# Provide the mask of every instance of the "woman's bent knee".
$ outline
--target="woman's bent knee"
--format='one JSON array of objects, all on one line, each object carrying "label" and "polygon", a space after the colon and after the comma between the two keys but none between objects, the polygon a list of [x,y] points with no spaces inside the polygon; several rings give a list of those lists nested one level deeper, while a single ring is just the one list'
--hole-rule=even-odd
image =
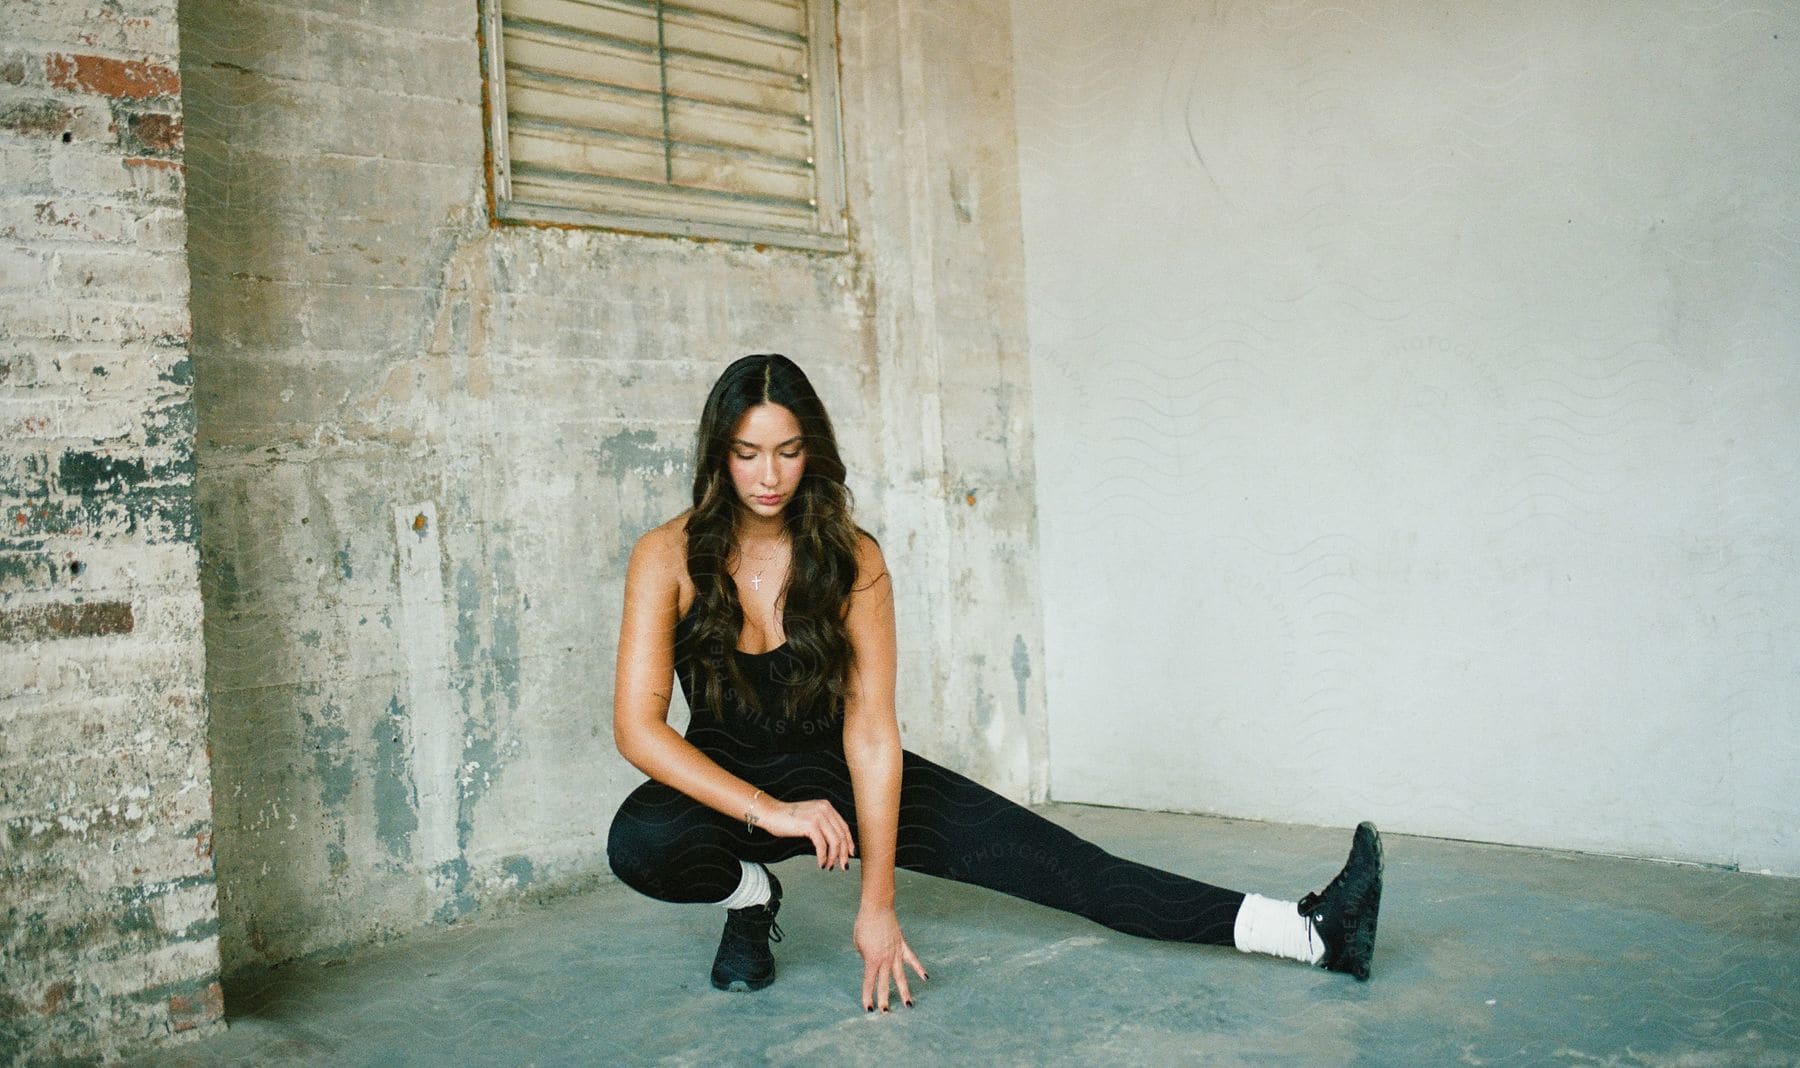
[{"label": "woman's bent knee", "polygon": [[667,858],[666,833],[659,833],[659,827],[643,818],[643,813],[628,801],[615,816],[610,828],[608,842],[608,861],[615,875],[633,889],[652,897],[663,897],[655,889],[663,881],[657,877]]},{"label": "woman's bent knee", "polygon": [[632,889],[661,901],[690,903],[716,901],[728,896],[741,876],[741,867],[708,809],[673,790],[651,782],[629,796],[615,816],[608,835],[608,859],[613,872]]}]

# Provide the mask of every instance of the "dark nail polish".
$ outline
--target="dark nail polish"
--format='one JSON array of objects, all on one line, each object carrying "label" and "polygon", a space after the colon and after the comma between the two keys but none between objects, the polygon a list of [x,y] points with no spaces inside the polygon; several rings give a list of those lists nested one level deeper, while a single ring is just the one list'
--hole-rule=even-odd
[{"label": "dark nail polish", "polygon": [[871,1013],[874,1011],[874,1007],[871,1005],[867,1005],[869,1006],[865,1006],[865,1011]]},{"label": "dark nail polish", "polygon": [[909,1000],[904,1003],[908,1008],[913,1007],[914,1003]]}]

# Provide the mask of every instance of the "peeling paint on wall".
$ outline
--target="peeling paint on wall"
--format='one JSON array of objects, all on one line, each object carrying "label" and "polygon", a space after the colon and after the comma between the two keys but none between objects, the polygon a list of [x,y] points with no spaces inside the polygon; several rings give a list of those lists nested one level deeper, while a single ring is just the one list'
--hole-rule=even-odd
[{"label": "peeling paint on wall", "polygon": [[[685,507],[693,428],[712,378],[742,352],[783,350],[801,361],[832,405],[864,524],[907,550],[907,621],[944,621],[911,656],[925,684],[904,695],[907,732],[1016,795],[1027,793],[1036,708],[991,698],[1015,687],[998,655],[977,664],[964,650],[1000,650],[1035,626],[1035,601],[972,589],[966,612],[936,577],[980,557],[1029,573],[1031,533],[1017,490],[1030,428],[995,425],[995,396],[1024,371],[1017,288],[995,287],[1018,260],[1007,173],[983,159],[957,162],[959,217],[938,174],[964,147],[947,135],[977,120],[985,143],[1010,144],[1006,72],[977,52],[932,59],[923,33],[845,4],[842,34],[857,130],[904,127],[891,52],[901,48],[934,88],[910,103],[936,130],[916,158],[881,136],[859,142],[861,247],[845,257],[577,230],[490,227],[485,216],[478,56],[448,3],[377,7],[327,20],[294,7],[195,0],[182,6],[188,112],[182,133],[198,161],[190,207],[209,642],[221,782],[221,871],[232,872],[221,940],[231,970],[476,913],[491,904],[610,876],[602,850],[611,810],[640,778],[611,748],[607,703],[625,563],[636,536]],[[355,73],[318,59],[346,41],[386,56]],[[958,397],[945,411],[924,370],[928,359],[958,371]],[[901,260],[914,224],[929,215],[955,227]],[[979,710],[1008,748],[990,755],[967,727]],[[890,449],[890,431],[928,443],[922,455]],[[960,504],[954,486],[981,487],[979,510]],[[952,506],[978,516],[955,528],[941,514]],[[305,55],[265,42],[309,40]],[[325,735],[323,708],[346,735]],[[883,390],[911,403],[889,411]]]},{"label": "peeling paint on wall", "polygon": [[600,442],[599,454],[604,457],[610,471],[620,474],[628,473],[640,476],[647,473],[671,474],[675,461],[687,459],[690,447],[685,443],[674,450],[660,441],[654,430],[634,429],[611,434]]},{"label": "peeling paint on wall", "polygon": [[354,770],[345,743],[349,735],[341,721],[342,711],[327,703],[317,715],[301,713],[308,740],[314,752],[314,764],[321,802],[329,809],[340,810],[350,795],[354,780]]},{"label": "peeling paint on wall", "polygon": [[501,869],[514,880],[516,889],[523,890],[529,887],[534,879],[534,866],[528,857],[522,856],[505,858],[501,863]]},{"label": "peeling paint on wall", "polygon": [[419,827],[416,795],[410,778],[407,747],[411,733],[406,722],[406,711],[397,696],[389,699],[386,716],[376,722],[373,731],[375,761],[372,789],[376,839],[384,846],[389,856],[399,860],[411,859],[411,836]]},{"label": "peeling paint on wall", "polygon": [[424,501],[398,507],[393,513],[398,551],[399,638],[405,657],[410,700],[405,724],[411,729],[405,747],[412,760],[412,780],[417,801],[418,829],[413,847],[414,858],[427,865],[441,865],[457,855],[457,752],[460,746],[451,711],[448,612],[442,576],[443,564],[435,503]]}]

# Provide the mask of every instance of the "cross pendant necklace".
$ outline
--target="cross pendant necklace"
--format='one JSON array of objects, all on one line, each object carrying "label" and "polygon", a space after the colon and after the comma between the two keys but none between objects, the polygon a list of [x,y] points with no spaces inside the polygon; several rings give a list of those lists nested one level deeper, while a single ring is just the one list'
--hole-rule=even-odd
[{"label": "cross pendant necklace", "polygon": [[767,562],[773,559],[779,549],[777,548],[771,551],[769,555],[762,558],[765,564],[765,568],[759,568],[754,572],[750,581],[753,590],[760,591],[760,587]]}]

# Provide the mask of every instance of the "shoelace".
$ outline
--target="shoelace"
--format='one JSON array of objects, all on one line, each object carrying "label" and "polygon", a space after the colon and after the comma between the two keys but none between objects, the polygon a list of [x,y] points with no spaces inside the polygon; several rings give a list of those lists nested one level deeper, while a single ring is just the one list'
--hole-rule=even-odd
[{"label": "shoelace", "polygon": [[1333,897],[1350,873],[1351,865],[1347,862],[1344,868],[1339,871],[1321,891],[1308,893],[1300,899],[1299,910],[1309,915],[1324,901]]},{"label": "shoelace", "polygon": [[1298,904],[1299,911],[1310,915],[1323,900],[1332,897],[1350,873],[1353,866],[1352,862],[1347,860],[1345,866],[1332,879],[1323,890],[1307,894],[1301,898]]},{"label": "shoelace", "polygon": [[[751,910],[731,910],[733,914],[738,914],[743,926],[749,929],[741,932],[752,938],[758,937],[756,929],[762,927],[766,922],[767,928],[763,935],[769,942],[778,943],[783,940],[783,932],[779,925],[772,916],[767,920],[740,914]],[[768,910],[766,906],[756,906],[755,908],[766,913]]]}]

